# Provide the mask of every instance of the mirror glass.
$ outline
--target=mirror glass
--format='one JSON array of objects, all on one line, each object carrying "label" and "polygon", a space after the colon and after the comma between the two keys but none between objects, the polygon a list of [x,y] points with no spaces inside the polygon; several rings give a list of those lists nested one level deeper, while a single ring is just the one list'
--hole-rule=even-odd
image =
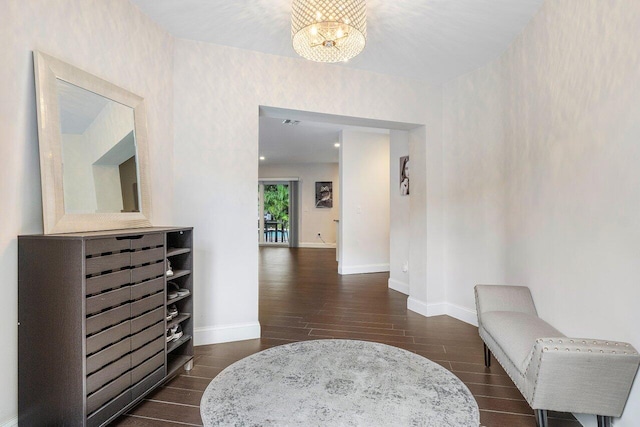
[{"label": "mirror glass", "polygon": [[64,207],[65,214],[78,214],[140,212],[139,178],[134,121],[134,110],[130,107],[59,79],[56,79],[60,117]]}]

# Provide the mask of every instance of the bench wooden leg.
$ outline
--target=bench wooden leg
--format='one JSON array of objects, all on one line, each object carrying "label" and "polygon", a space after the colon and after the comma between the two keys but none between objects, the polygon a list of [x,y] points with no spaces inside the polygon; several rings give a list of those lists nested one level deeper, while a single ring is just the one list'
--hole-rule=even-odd
[{"label": "bench wooden leg", "polygon": [[536,409],[535,411],[536,423],[538,427],[548,427],[548,423],[547,410],[540,409]]},{"label": "bench wooden leg", "polygon": [[609,416],[605,416],[597,415],[597,423],[598,427],[611,427],[611,417]]},{"label": "bench wooden leg", "polygon": [[486,367],[490,367],[491,363],[491,353],[489,349],[486,344],[483,343],[484,347],[484,362]]}]

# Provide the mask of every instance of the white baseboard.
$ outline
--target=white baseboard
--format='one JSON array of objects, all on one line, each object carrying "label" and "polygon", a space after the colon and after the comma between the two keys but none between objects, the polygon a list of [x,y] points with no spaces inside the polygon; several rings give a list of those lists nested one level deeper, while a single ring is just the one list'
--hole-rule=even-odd
[{"label": "white baseboard", "polygon": [[331,248],[335,249],[336,247],[336,243],[325,243],[305,242],[300,242],[298,246],[298,247],[303,248]]},{"label": "white baseboard", "polygon": [[194,345],[205,345],[214,344],[260,338],[261,331],[260,324],[257,322],[213,327],[205,327],[195,328],[194,335]]},{"label": "white baseboard", "polygon": [[409,284],[393,279],[389,278],[391,279],[388,279],[388,286],[389,288],[397,291],[402,293],[406,295],[409,295]]},{"label": "white baseboard", "polygon": [[477,311],[473,310],[457,305],[449,303],[446,303],[447,307],[446,314],[459,320],[477,327],[478,326],[477,319]]},{"label": "white baseboard", "polygon": [[435,316],[446,314],[445,310],[444,303],[430,304],[424,302],[416,299],[410,296],[407,301],[407,309],[413,311],[426,317],[430,317]]},{"label": "white baseboard", "polygon": [[477,326],[477,318],[476,311],[472,310],[453,304],[445,302],[433,303],[425,303],[410,296],[407,301],[407,309],[427,317],[442,315],[447,315],[472,325]]},{"label": "white baseboard", "polygon": [[371,264],[369,265],[340,266],[339,266],[338,270],[338,274],[342,275],[359,274],[373,273],[384,272],[389,272],[390,268],[389,264]]},{"label": "white baseboard", "polygon": [[0,423],[0,427],[18,427],[18,418],[17,416],[5,421],[1,424]]}]

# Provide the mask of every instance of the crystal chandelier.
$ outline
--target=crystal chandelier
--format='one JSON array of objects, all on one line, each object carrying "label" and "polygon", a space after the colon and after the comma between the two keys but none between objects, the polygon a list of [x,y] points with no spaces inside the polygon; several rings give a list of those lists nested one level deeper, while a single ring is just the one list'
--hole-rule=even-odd
[{"label": "crystal chandelier", "polygon": [[366,6],[364,0],[292,0],[292,41],[294,50],[301,56],[312,61],[333,63],[348,60],[356,56],[364,49],[366,41]]}]

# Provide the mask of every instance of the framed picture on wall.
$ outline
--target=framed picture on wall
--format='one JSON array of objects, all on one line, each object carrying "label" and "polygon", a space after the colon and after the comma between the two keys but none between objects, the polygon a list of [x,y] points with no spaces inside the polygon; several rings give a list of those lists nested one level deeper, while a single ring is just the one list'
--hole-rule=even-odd
[{"label": "framed picture on wall", "polygon": [[332,182],[331,181],[327,182],[315,182],[316,197],[316,201],[315,208],[332,208],[333,204],[333,200],[332,199],[333,195],[332,190]]},{"label": "framed picture on wall", "polygon": [[403,196],[409,195],[409,156],[400,157],[400,194]]}]

